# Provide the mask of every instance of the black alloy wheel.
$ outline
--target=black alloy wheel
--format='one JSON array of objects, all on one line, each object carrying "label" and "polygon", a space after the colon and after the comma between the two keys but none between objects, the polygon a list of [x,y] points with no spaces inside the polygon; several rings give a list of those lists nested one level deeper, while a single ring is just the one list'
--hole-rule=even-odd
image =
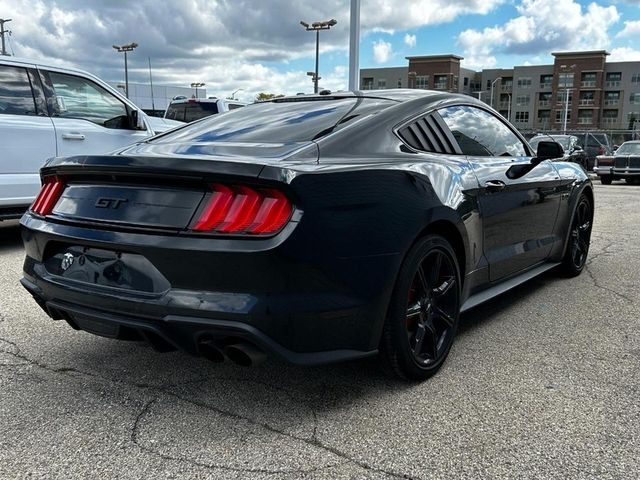
[{"label": "black alloy wheel", "polygon": [[584,268],[587,258],[589,249],[592,226],[592,208],[589,200],[583,193],[578,202],[573,218],[569,235],[569,240],[562,266],[565,273],[570,276],[576,276],[580,274]]},{"label": "black alloy wheel", "polygon": [[460,276],[456,257],[449,243],[442,236],[430,235],[418,241],[407,256],[401,270],[391,302],[381,346],[383,357],[394,372],[403,378],[420,380],[430,377],[440,368],[450,349],[457,329],[460,305]]}]

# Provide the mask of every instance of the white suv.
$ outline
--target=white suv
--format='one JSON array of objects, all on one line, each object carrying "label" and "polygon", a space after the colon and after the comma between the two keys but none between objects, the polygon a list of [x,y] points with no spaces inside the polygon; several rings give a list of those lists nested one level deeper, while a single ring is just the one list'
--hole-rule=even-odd
[{"label": "white suv", "polygon": [[0,220],[19,217],[32,202],[41,188],[39,170],[49,157],[105,153],[144,139],[183,123],[148,116],[116,90],[91,74],[75,69],[57,67],[40,62],[17,59],[13,57],[0,57]]},{"label": "white suv", "polygon": [[173,100],[170,104],[165,112],[164,118],[186,122],[191,122],[209,116],[239,108],[246,106],[246,103],[233,100],[219,99],[211,97],[206,99],[194,98],[182,98]]}]

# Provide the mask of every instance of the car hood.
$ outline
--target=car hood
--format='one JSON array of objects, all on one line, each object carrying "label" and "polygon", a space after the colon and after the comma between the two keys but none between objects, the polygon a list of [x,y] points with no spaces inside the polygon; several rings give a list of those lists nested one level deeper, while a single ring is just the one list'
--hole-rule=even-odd
[{"label": "car hood", "polygon": [[146,120],[153,131],[157,134],[162,133],[173,128],[186,125],[185,123],[179,121],[157,117],[147,116]]}]

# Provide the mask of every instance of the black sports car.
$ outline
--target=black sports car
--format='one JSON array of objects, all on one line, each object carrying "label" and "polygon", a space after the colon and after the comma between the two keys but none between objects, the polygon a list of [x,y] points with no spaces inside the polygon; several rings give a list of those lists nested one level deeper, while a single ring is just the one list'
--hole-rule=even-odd
[{"label": "black sports car", "polygon": [[522,136],[497,113],[469,96],[417,90],[386,90],[281,98],[202,120],[106,156],[82,156],[52,159],[42,170],[43,190],[21,221],[26,252],[22,283],[51,318],[66,320],[74,328],[113,338],[146,340],[160,351],[180,349],[218,361],[227,358],[248,366],[269,353],[304,366],[381,354],[384,362],[404,378],[422,379],[435,373],[449,353],[461,313],[555,266],[572,276],[583,270],[589,246],[594,202],[592,186],[580,165],[547,161],[562,156],[562,149],[554,142],[540,142],[536,157]]}]

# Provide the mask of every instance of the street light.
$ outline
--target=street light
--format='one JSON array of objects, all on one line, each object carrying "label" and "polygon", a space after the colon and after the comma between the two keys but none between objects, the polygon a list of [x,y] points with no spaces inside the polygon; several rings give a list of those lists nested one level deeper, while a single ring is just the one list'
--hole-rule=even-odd
[{"label": "street light", "polygon": [[205,86],[206,84],[202,82],[194,82],[190,84],[191,88],[195,88],[195,98],[198,98],[198,88],[201,87]]},{"label": "street light", "polygon": [[502,80],[502,77],[498,77],[491,83],[490,100],[490,105],[493,109],[494,105],[493,103],[494,97],[494,87],[495,83]]},{"label": "street light", "polygon": [[300,24],[308,31],[316,31],[316,51],[315,66],[315,70],[313,78],[314,82],[314,93],[317,94],[318,92],[319,68],[319,34],[320,30],[329,30],[333,26],[337,24],[337,20],[331,19],[332,20],[318,22],[314,22],[310,25],[304,21],[300,21]]},{"label": "street light", "polygon": [[243,88],[239,88],[234,91],[233,92],[229,97],[227,97],[228,99],[235,100],[235,94],[240,91],[244,91],[244,89]]},{"label": "street light", "polygon": [[111,46],[120,53],[124,53],[125,71],[125,93],[127,98],[129,98],[128,83],[128,68],[127,53],[132,51],[139,46],[134,41],[130,44],[119,46],[115,45]]}]

